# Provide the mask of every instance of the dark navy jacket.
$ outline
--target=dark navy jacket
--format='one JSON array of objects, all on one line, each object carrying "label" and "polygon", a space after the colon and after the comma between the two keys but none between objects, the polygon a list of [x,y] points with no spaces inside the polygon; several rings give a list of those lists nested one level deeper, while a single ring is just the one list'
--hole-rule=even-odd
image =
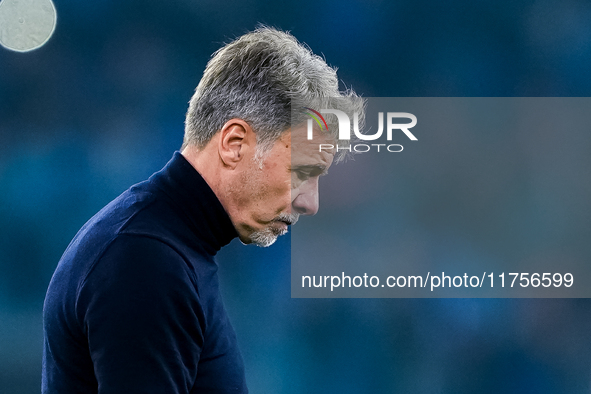
[{"label": "dark navy jacket", "polygon": [[170,163],[146,181],[132,187],[100,211],[77,234],[63,255],[49,285],[43,311],[44,341],[42,392],[46,394],[95,393],[105,394],[164,393],[246,393],[243,362],[237,346],[236,337],[223,306],[218,287],[217,266],[213,255],[238,235],[221,204],[205,181],[180,153],[176,152]]}]

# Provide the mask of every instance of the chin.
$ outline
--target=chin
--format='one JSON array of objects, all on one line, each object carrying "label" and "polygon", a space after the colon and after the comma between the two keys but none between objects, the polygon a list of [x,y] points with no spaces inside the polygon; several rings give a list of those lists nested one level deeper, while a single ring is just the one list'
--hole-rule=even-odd
[{"label": "chin", "polygon": [[257,231],[252,233],[250,237],[251,243],[257,246],[262,247],[268,247],[272,245],[276,241],[278,236],[268,231],[262,230],[264,231]]},{"label": "chin", "polygon": [[287,233],[287,228],[266,227],[266,228],[251,233],[249,239],[251,243],[261,247],[267,247],[271,245],[276,241],[278,237]]}]

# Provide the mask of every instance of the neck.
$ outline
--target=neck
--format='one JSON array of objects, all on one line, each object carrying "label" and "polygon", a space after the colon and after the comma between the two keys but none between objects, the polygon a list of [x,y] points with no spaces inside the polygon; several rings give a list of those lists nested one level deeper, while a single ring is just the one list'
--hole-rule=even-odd
[{"label": "neck", "polygon": [[216,145],[210,143],[202,149],[200,149],[193,145],[186,147],[181,153],[185,158],[203,178],[214,192],[224,206],[224,201],[220,197],[222,187],[221,182],[222,179],[220,171],[223,164],[216,150],[211,147]]}]

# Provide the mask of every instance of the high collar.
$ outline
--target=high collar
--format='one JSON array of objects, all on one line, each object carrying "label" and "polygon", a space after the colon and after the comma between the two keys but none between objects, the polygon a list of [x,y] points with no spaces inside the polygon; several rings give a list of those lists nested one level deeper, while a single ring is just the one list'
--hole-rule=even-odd
[{"label": "high collar", "polygon": [[183,212],[192,230],[201,241],[207,251],[213,255],[238,235],[228,215],[217,197],[205,180],[178,150],[163,169],[150,177],[149,181],[167,194]]}]

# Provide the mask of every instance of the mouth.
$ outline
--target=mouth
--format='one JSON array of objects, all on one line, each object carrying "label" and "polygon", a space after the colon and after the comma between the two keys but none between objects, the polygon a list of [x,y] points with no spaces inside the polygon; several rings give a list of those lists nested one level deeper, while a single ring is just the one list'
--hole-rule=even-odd
[{"label": "mouth", "polygon": [[288,227],[292,224],[286,221],[280,220],[279,221],[275,221],[275,222],[281,230],[282,233],[284,233],[288,231]]},{"label": "mouth", "polygon": [[287,226],[289,226],[293,225],[297,222],[299,218],[299,214],[282,214],[274,220],[277,222],[282,223],[283,223]]},{"label": "mouth", "polygon": [[271,234],[276,237],[284,235],[288,232],[288,224],[283,221],[279,220],[274,220],[266,227],[266,231],[267,231]]}]

